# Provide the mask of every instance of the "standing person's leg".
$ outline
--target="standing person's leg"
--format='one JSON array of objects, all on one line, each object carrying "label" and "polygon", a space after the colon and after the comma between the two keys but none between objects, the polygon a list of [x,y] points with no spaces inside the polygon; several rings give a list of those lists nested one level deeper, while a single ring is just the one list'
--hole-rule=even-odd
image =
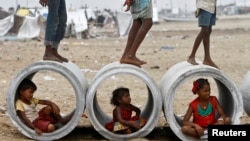
[{"label": "standing person's leg", "polygon": [[[138,60],[140,61],[136,56],[136,53],[140,45],[144,39],[146,35],[152,26],[153,25],[152,18],[148,18],[150,19],[143,19],[142,24],[135,38],[131,48],[130,49],[128,53],[131,60]],[[147,62],[141,61],[144,65]]]},{"label": "standing person's leg", "polygon": [[[140,25],[137,29],[132,40],[130,47],[126,48],[125,53],[120,61],[122,63],[126,63],[135,65],[139,67],[141,67],[139,66],[147,63],[144,61],[142,61],[136,57],[136,53],[140,45],[144,39],[147,33],[150,29],[151,28],[153,23],[152,20],[153,13],[152,4],[151,2],[145,3],[134,3],[136,4],[134,8],[133,10],[132,8],[132,15],[134,19],[139,19],[137,20],[136,21],[141,24]],[[132,30],[134,29],[130,29]],[[130,31],[132,32],[134,31]],[[141,12],[138,12],[139,11]]]},{"label": "standing person's leg", "polygon": [[58,20],[58,13],[57,13],[59,6],[58,2],[61,0],[51,0],[49,1],[48,2],[48,14],[46,23],[46,27],[45,36],[44,45],[46,46],[45,51],[43,58],[43,60],[50,60],[55,61],[62,62],[62,60],[56,56],[54,55],[54,51],[52,49],[53,43],[55,40],[56,35],[57,25],[59,21]]},{"label": "standing person's leg", "polygon": [[205,54],[203,62],[203,64],[211,66],[219,69],[219,68],[212,60],[210,54],[210,36],[212,31],[212,27],[210,25],[207,30],[207,34],[205,36],[203,40],[204,50],[204,54]]},{"label": "standing person's leg", "polygon": [[129,56],[128,52],[131,48],[133,43],[134,43],[135,39],[136,36],[138,31],[140,28],[141,24],[142,24],[140,19],[136,19],[132,21],[134,22],[133,23],[131,29],[130,29],[127,41],[127,44],[123,54],[120,60],[120,63],[126,63],[127,58],[129,58]]},{"label": "standing person's leg", "polygon": [[188,58],[187,62],[188,62],[194,65],[198,65],[198,64],[195,59],[195,56],[198,49],[200,45],[200,44],[204,38],[205,35],[207,30],[207,27],[201,27],[201,29],[195,40],[192,51]]},{"label": "standing person's leg", "polygon": [[55,55],[63,61],[66,62],[68,62],[68,59],[65,58],[58,54],[58,47],[60,43],[60,42],[64,37],[66,27],[67,17],[66,5],[65,0],[60,0],[59,4],[58,13],[59,22],[58,25],[56,32],[56,36],[55,41],[53,47]]}]

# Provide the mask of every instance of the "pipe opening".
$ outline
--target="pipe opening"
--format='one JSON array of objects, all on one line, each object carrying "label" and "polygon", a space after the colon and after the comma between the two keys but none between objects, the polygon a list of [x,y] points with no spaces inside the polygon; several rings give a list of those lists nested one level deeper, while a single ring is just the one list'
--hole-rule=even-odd
[{"label": "pipe opening", "polygon": [[[175,116],[175,120],[179,125],[181,129],[182,123],[182,119],[183,119],[186,112],[191,101],[198,97],[198,95],[192,93],[193,81],[194,81],[201,77],[195,77],[188,80],[186,80],[176,88],[176,93],[174,97],[173,108],[175,109],[173,109]],[[234,113],[233,104],[234,106],[234,101],[232,96],[230,93],[229,89],[222,83],[218,80],[210,77],[202,77],[203,78],[208,79],[208,80],[210,84],[211,93],[210,94],[211,96],[215,96],[217,97],[224,112],[228,117],[232,117]],[[216,118],[219,118],[219,115],[217,115]],[[180,108],[180,107],[184,107],[185,108]],[[192,122],[192,117],[191,120]]]},{"label": "pipe opening", "polygon": [[[79,74],[81,71],[77,69],[73,63],[64,64],[60,63],[48,62],[39,62],[28,67],[19,72],[16,76],[11,82],[8,92],[7,99],[7,110],[10,117],[13,123],[18,129],[21,132],[28,137],[33,139],[42,140],[53,140],[58,139],[64,136],[74,129],[78,123],[80,119],[83,112],[85,103],[84,94],[87,92],[83,90],[87,87],[86,82],[84,77],[77,78],[76,74]],[[19,97],[17,89],[21,82],[26,78],[32,80],[36,84],[37,88],[33,96],[34,97],[40,99],[49,100],[57,104],[60,109],[61,116],[65,118],[72,117],[65,125],[60,124],[56,124],[58,129],[50,133],[44,133],[41,135],[37,135],[34,131],[24,124],[24,123],[18,116],[15,109],[16,109],[15,105],[16,101]],[[37,108],[40,109],[47,105],[41,105],[39,104]],[[71,71],[67,68],[73,68],[77,70],[71,70]]]},{"label": "pipe opening", "polygon": [[[147,73],[141,69],[132,65],[116,63],[118,62],[115,62],[103,67],[97,74],[88,90],[86,102],[86,107],[87,113],[91,123],[98,132],[106,138],[112,140],[124,140],[137,137],[144,137],[153,130],[157,123],[161,113],[162,109],[162,100],[160,92],[158,87],[153,80],[149,77]],[[116,134],[107,130],[104,125],[112,120],[112,112],[114,107],[110,104],[110,100],[113,90],[121,86],[126,87],[130,89],[131,103],[137,106],[141,109],[141,117],[147,118],[147,122],[145,126],[139,130],[133,133],[129,134]],[[104,107],[108,107],[104,111]]]}]

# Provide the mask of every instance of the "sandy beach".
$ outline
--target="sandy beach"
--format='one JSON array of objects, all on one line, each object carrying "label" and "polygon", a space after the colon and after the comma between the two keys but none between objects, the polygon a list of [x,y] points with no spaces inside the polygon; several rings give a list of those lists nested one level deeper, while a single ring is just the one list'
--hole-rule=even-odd
[{"label": "sandy beach", "polygon": [[[159,85],[162,77],[173,65],[186,60],[192,48],[194,40],[199,31],[196,21],[184,22],[167,22],[160,19],[160,23],[153,26],[138,50],[138,58],[148,62],[141,67],[150,75],[157,85]],[[250,15],[243,16],[219,17],[211,36],[211,55],[213,60],[219,67],[222,72],[231,78],[238,88],[240,89],[244,77],[250,68],[249,60],[250,48],[249,40],[250,26]],[[119,60],[122,54],[126,44],[126,37],[118,37],[117,28],[107,28],[91,28],[89,32],[96,37],[94,38],[84,39],[66,38],[62,41],[59,49],[59,53],[66,57],[80,68],[87,80],[89,85],[98,71],[105,66]],[[44,51],[43,38],[41,41],[35,40],[24,40],[8,41],[0,40],[0,63],[1,61],[0,74],[1,78],[0,85],[0,139],[8,141],[27,141],[32,140],[23,135],[12,123],[7,114],[6,107],[6,98],[9,85],[14,77],[23,69],[32,64],[42,60]],[[54,72],[45,71],[41,71],[34,76],[33,80],[37,84],[38,88],[35,97],[49,99],[58,104],[63,114],[67,114],[75,108],[75,97],[73,89],[64,77]],[[98,89],[97,99],[104,112],[111,116],[112,108],[110,101],[112,90],[120,86],[124,86],[129,87],[131,91],[132,103],[143,109],[148,96],[143,93],[147,93],[143,82],[137,78],[125,75],[120,75],[109,79],[102,84]],[[77,127],[68,135],[60,139],[60,141],[69,140],[107,140],[94,130],[88,118],[82,118]],[[132,139],[137,141],[150,140],[178,141],[179,139],[170,129],[167,121],[162,113],[156,128],[149,135],[144,138]],[[190,84],[187,84],[182,93],[189,97],[181,101],[177,101],[184,98],[181,94],[176,96],[175,114],[180,115],[185,114],[188,103],[197,96],[192,94],[190,85],[193,80],[190,80]],[[195,57],[200,61],[203,61],[204,53],[202,43]],[[240,120],[242,124],[250,123],[250,118],[245,112]],[[212,86],[212,95],[216,95],[216,87]]]}]

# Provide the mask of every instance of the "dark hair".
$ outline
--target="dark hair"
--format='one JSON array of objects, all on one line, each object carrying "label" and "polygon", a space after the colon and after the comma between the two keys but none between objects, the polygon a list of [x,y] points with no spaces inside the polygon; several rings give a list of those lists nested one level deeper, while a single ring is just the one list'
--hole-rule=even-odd
[{"label": "dark hair", "polygon": [[204,85],[210,85],[208,81],[208,79],[201,78],[197,79],[197,80],[193,82],[193,86],[192,90],[193,94],[197,94],[195,93],[202,88],[203,88]]},{"label": "dark hair", "polygon": [[111,104],[115,106],[118,106],[119,105],[119,101],[125,93],[129,93],[129,89],[124,87],[120,87],[116,89],[112,92]]},{"label": "dark hair", "polygon": [[34,90],[37,90],[37,86],[34,84],[36,83],[34,83],[29,79],[24,79],[20,84],[18,87],[18,90],[17,88],[19,95],[21,90],[25,90],[31,88]]}]

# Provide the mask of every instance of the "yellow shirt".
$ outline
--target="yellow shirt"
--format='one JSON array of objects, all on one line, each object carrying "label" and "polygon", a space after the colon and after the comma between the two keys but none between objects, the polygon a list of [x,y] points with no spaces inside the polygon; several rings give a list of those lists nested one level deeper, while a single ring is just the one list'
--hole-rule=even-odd
[{"label": "yellow shirt", "polygon": [[31,104],[29,104],[29,105],[25,103],[19,99],[16,102],[16,110],[19,111],[17,110],[21,111],[25,112],[25,113],[27,117],[31,122],[38,117],[38,111],[36,107],[38,103],[39,100],[35,98],[32,98],[31,100]]},{"label": "yellow shirt", "polygon": [[214,14],[216,11],[216,4],[217,0],[196,0],[196,5],[197,9],[202,9]]}]

